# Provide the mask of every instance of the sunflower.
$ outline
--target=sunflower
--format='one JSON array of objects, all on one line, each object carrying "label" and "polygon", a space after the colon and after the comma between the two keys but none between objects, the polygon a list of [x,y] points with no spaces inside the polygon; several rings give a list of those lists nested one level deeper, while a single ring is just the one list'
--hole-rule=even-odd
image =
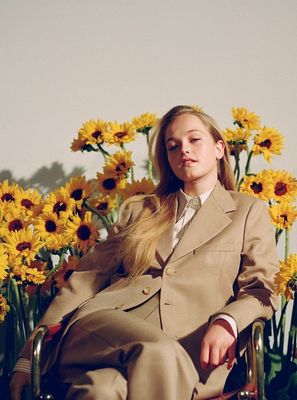
[{"label": "sunflower", "polygon": [[240,192],[249,194],[259,198],[266,201],[270,199],[273,189],[273,185],[272,180],[270,175],[267,175],[264,171],[255,175],[245,176],[243,181],[240,187]]},{"label": "sunflower", "polygon": [[4,236],[5,243],[3,245],[9,255],[9,263],[11,262],[14,264],[20,264],[25,261],[29,264],[35,257],[38,252],[44,245],[39,236],[30,229],[26,229],[12,232]]},{"label": "sunflower", "polygon": [[250,130],[259,130],[261,129],[260,122],[260,117],[254,113],[249,111],[245,108],[244,107],[238,108],[233,107],[232,109],[232,113],[235,125],[236,123],[239,127],[244,128]]},{"label": "sunflower", "polygon": [[222,132],[225,139],[228,143],[235,144],[237,143],[242,144],[246,144],[251,134],[249,130],[241,128],[233,129],[228,129],[230,128],[223,130],[223,132]]},{"label": "sunflower", "polygon": [[106,134],[108,130],[108,123],[100,119],[96,119],[98,120],[90,120],[84,123],[82,127],[80,128],[79,132],[79,136],[80,140],[85,142],[85,145],[90,145],[92,146],[104,143],[104,137]]},{"label": "sunflower", "polygon": [[135,165],[132,159],[132,152],[128,152],[124,151],[124,152],[119,151],[108,157],[106,163],[104,167],[104,173],[108,175],[113,175],[119,177],[117,178],[122,178],[126,176],[131,168]]},{"label": "sunflower", "polygon": [[269,209],[269,211],[272,221],[273,225],[282,230],[287,229],[291,229],[293,224],[295,221],[297,217],[297,210],[295,206],[290,203],[286,202],[282,202],[271,206]]},{"label": "sunflower", "polygon": [[65,188],[59,188],[50,194],[46,200],[45,199],[43,211],[45,213],[50,212],[48,213],[55,212],[59,218],[67,218],[72,215],[75,210],[75,202],[70,196],[68,192]]},{"label": "sunflower", "polygon": [[27,283],[32,283],[38,285],[40,285],[44,283],[46,279],[46,275],[44,271],[40,271],[38,268],[24,265],[25,264],[21,264],[19,265],[15,265],[12,270],[13,276],[16,280],[18,284],[24,283],[29,284]]},{"label": "sunflower", "polygon": [[28,213],[28,215],[32,215],[34,216],[38,213],[35,211],[39,210],[42,200],[41,194],[36,190],[34,189],[26,189],[28,190],[21,189],[18,198],[18,205]]},{"label": "sunflower", "polygon": [[136,129],[137,132],[142,132],[140,133],[148,134],[152,127],[157,124],[158,119],[155,113],[144,113],[139,116],[132,119],[132,123]]},{"label": "sunflower", "polygon": [[29,226],[30,222],[26,213],[22,208],[16,206],[15,203],[8,203],[5,208],[5,215],[2,222],[0,229],[0,235],[5,235],[5,233],[16,231],[27,228]]},{"label": "sunflower", "polygon": [[62,265],[54,275],[55,287],[59,289],[63,287],[65,283],[77,267],[79,258],[76,256],[69,256],[68,261],[64,260],[63,264]]},{"label": "sunflower", "polygon": [[273,184],[273,189],[271,197],[275,200],[280,202],[281,201],[294,202],[296,198],[297,192],[297,182],[294,176],[290,173],[286,171],[278,170],[267,170],[267,174],[270,174]]},{"label": "sunflower", "polygon": [[0,243],[0,287],[1,285],[1,281],[2,281],[7,277],[8,271],[8,257],[5,251],[5,249],[2,243]]},{"label": "sunflower", "polygon": [[120,193],[123,199],[126,199],[135,195],[142,195],[149,194],[153,192],[155,188],[155,186],[152,180],[146,178],[142,178],[142,180],[137,180],[127,184],[125,188],[126,189],[121,190]]},{"label": "sunflower", "polygon": [[73,152],[82,151],[86,150],[87,146],[86,145],[86,140],[83,140],[79,135],[78,138],[73,139],[71,146],[71,149]]},{"label": "sunflower", "polygon": [[126,143],[128,143],[134,141],[136,136],[136,130],[133,124],[127,122],[122,124],[118,124],[117,122],[110,122],[108,131],[105,136],[105,142],[110,145],[114,144],[120,146]]},{"label": "sunflower", "polygon": [[275,278],[276,292],[277,294],[281,294],[285,296],[287,300],[293,299],[293,294],[291,293],[297,291],[297,254],[293,253],[288,256],[285,260],[280,263],[280,271],[276,274]]},{"label": "sunflower", "polygon": [[58,217],[56,213],[42,213],[37,219],[35,223],[35,227],[36,231],[39,235],[45,242],[46,247],[50,250],[58,250],[68,245],[70,240],[66,234],[66,219],[62,219]]},{"label": "sunflower", "polygon": [[97,185],[97,190],[104,195],[114,195],[122,189],[126,188],[126,180],[124,179],[119,179],[113,174],[109,174],[97,173],[97,177],[96,181]]},{"label": "sunflower", "polygon": [[10,310],[10,308],[8,304],[7,305],[7,300],[4,298],[2,294],[0,294],[0,323],[4,321],[6,315]]},{"label": "sunflower", "polygon": [[250,136],[250,131],[242,128],[238,128],[234,130],[227,128],[229,129],[226,129],[222,132],[225,139],[227,141],[229,150],[231,155],[235,155],[235,153],[239,153],[244,150],[247,150],[247,142]]},{"label": "sunflower", "polygon": [[85,253],[90,247],[94,245],[96,241],[99,237],[98,231],[96,227],[91,221],[91,212],[86,212],[83,220],[80,219],[78,215],[74,215],[72,219],[68,221],[67,226],[67,232],[72,239],[72,245],[77,246]]},{"label": "sunflower", "polygon": [[284,146],[284,138],[275,128],[271,128],[264,126],[262,130],[254,137],[254,144],[252,150],[255,155],[263,154],[265,160],[269,162],[272,154],[280,155],[282,150]]},{"label": "sunflower", "polygon": [[4,203],[5,202],[16,202],[19,196],[20,192],[20,188],[18,185],[13,183],[14,184],[9,185],[8,180],[4,180],[4,181],[0,183],[0,201]]},{"label": "sunflower", "polygon": [[200,112],[204,112],[203,107],[200,106],[196,104],[192,104],[190,107],[195,111]]},{"label": "sunflower", "polygon": [[69,182],[66,184],[65,189],[69,194],[70,198],[71,198],[75,201],[76,205],[80,208],[84,201],[88,198],[89,198],[92,192],[92,188],[90,183],[86,180],[85,176],[77,176],[72,178],[71,178]]},{"label": "sunflower", "polygon": [[108,215],[111,211],[117,207],[117,202],[116,198],[108,195],[104,196],[102,196],[98,198],[90,198],[89,202],[91,207],[97,210],[100,214],[104,216]]}]

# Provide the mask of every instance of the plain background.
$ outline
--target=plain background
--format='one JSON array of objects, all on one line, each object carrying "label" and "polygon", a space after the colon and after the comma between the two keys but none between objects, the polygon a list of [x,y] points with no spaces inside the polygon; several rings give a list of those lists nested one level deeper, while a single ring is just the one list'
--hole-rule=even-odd
[{"label": "plain background", "polygon": [[[260,115],[264,124],[277,128],[285,137],[286,145],[282,155],[273,157],[272,168],[285,169],[297,175],[296,161],[297,105],[297,23],[297,2],[292,0],[85,0],[0,0],[0,134],[1,139],[0,180],[7,178],[47,190],[61,184],[69,174],[84,170],[87,177],[92,179],[103,164],[98,153],[81,154],[70,152],[70,145],[82,123],[91,118],[100,118],[122,122],[144,112],[156,112],[159,117],[174,105],[197,103],[216,119],[221,127],[231,127],[231,106],[244,106]],[[146,153],[144,139],[140,138],[132,147],[137,165],[141,165]],[[270,167],[262,157],[257,157],[254,167],[255,171]],[[138,177],[144,173],[139,169]]]},{"label": "plain background", "polygon": [[[1,140],[0,181],[6,178],[31,186],[37,186],[45,191],[62,184],[68,176],[84,170],[88,178],[93,178],[102,165],[98,153],[83,154],[70,152],[70,145],[82,123],[91,118],[100,118],[122,122],[144,112],[156,112],[159,117],[175,104],[198,104],[218,121],[222,128],[231,126],[231,106],[244,106],[260,115],[264,124],[277,128],[285,137],[286,145],[282,155],[273,159],[273,169],[286,169],[296,176],[297,96],[297,4],[295,0],[55,0],[0,0],[0,136]],[[141,164],[146,155],[144,140],[139,139],[132,147],[137,165]],[[270,166],[259,156],[254,164],[254,172]],[[291,252],[296,252],[296,228],[291,240]],[[283,258],[283,246],[279,246],[280,258]]]}]

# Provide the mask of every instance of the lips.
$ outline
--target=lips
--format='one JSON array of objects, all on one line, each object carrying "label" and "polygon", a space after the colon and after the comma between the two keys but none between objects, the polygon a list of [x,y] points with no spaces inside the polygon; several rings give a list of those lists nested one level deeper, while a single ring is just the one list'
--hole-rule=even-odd
[{"label": "lips", "polygon": [[196,160],[188,158],[185,158],[181,160],[179,164],[179,167],[183,167],[193,165],[191,164],[196,163]]}]

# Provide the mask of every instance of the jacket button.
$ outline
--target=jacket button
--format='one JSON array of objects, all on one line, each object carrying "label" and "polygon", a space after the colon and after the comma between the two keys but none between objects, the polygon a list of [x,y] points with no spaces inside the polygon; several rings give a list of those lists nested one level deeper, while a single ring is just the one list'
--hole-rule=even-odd
[{"label": "jacket button", "polygon": [[143,294],[145,295],[149,295],[151,291],[151,288],[147,286],[148,287],[145,287],[142,291]]},{"label": "jacket button", "polygon": [[167,274],[165,275],[171,276],[175,274],[175,270],[173,268],[169,267],[168,267],[165,272]]}]

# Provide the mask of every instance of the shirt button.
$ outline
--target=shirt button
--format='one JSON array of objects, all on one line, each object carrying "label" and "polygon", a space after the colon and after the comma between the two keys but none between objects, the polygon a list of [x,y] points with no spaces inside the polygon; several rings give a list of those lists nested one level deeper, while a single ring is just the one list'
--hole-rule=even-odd
[{"label": "shirt button", "polygon": [[147,286],[148,287],[145,287],[142,291],[143,294],[145,295],[149,295],[151,291],[151,288]]},{"label": "shirt button", "polygon": [[167,274],[165,275],[171,276],[175,274],[175,270],[173,268],[169,267],[168,267],[165,272]]}]

